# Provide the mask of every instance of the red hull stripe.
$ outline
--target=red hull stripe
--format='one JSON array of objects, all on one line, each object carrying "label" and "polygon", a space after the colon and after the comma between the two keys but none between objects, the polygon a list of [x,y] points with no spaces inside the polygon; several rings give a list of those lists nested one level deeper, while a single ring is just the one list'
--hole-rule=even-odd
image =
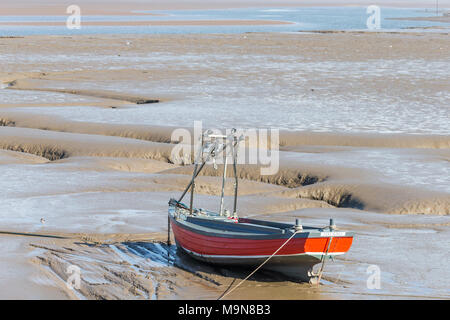
[{"label": "red hull stripe", "polygon": [[[188,250],[200,255],[215,256],[240,256],[245,257],[270,256],[288,239],[266,239],[262,240],[240,239],[228,238],[209,236],[192,232],[181,227],[171,221],[172,228],[176,239],[179,245]],[[310,254],[320,254],[326,251],[328,245],[329,237],[319,237],[317,238],[294,238],[283,247],[277,254],[281,256],[289,255]],[[341,254],[348,251],[352,243],[353,237],[333,237],[328,253],[333,254]]]}]

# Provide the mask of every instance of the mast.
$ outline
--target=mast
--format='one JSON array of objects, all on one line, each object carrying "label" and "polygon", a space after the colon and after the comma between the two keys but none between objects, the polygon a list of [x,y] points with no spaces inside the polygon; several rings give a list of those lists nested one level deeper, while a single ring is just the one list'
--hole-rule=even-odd
[{"label": "mast", "polygon": [[191,189],[190,206],[190,215],[192,215],[193,211],[193,201],[195,185],[195,178],[197,174],[198,163],[197,165],[197,162],[194,166],[194,171],[191,185]]},{"label": "mast", "polygon": [[226,150],[224,150],[225,156],[224,168],[223,173],[222,186],[221,195],[220,208],[220,212],[219,210],[220,215],[223,215],[224,205],[224,192],[226,180],[227,166],[227,161],[228,159]]},{"label": "mast", "polygon": [[[215,135],[209,130],[202,135],[201,147],[198,152],[198,157],[194,161],[194,169],[191,181],[185,189],[177,202],[181,202],[184,197],[189,190],[191,191],[189,211],[192,216],[193,212],[193,202],[195,187],[195,179],[199,174],[209,160],[222,152],[225,154],[225,160],[222,181],[222,189],[219,215],[223,215],[224,211],[224,192],[226,180],[228,159],[227,154],[227,149],[228,144],[232,148],[233,168],[235,178],[234,189],[234,198],[233,215],[236,215],[237,199],[237,193],[238,183],[236,162],[237,154],[236,150],[239,142],[243,137],[242,136],[238,139],[235,134],[236,129],[232,129],[232,134],[228,135]],[[219,143],[216,139],[223,139],[224,143]],[[205,138],[209,138],[209,142],[205,144]],[[202,163],[200,165],[197,159],[202,159]],[[205,158],[204,153],[208,153]]]},{"label": "mast", "polygon": [[234,185],[234,197],[233,212],[233,216],[236,216],[237,206],[237,199],[238,185],[237,166],[237,150],[238,140],[235,135],[234,137],[233,146],[233,168],[235,180]]}]

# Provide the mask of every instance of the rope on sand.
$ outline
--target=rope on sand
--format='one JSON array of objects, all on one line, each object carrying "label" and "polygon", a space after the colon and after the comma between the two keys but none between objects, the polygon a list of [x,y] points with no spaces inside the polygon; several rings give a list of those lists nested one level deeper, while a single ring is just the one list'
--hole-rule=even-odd
[{"label": "rope on sand", "polygon": [[297,233],[302,232],[301,230],[296,230],[291,236],[270,256],[262,263],[252,272],[245,278],[243,280],[230,290],[229,291],[230,287],[217,299],[220,300],[232,292],[236,289],[249,278],[265,264],[277,253],[294,237]]}]

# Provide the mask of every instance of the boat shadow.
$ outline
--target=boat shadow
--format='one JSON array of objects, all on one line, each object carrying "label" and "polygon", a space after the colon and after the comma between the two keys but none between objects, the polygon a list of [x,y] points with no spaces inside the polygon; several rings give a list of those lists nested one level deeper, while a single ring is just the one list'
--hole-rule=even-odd
[{"label": "boat shadow", "polygon": [[[256,269],[239,266],[219,266],[196,260],[174,245],[169,246],[164,242],[123,242],[122,246],[128,250],[128,254],[137,256],[158,264],[180,269],[206,280],[214,283],[220,285],[225,278],[243,279]],[[303,282],[282,273],[268,270],[260,269],[248,279],[260,282],[282,282],[284,281]]]}]

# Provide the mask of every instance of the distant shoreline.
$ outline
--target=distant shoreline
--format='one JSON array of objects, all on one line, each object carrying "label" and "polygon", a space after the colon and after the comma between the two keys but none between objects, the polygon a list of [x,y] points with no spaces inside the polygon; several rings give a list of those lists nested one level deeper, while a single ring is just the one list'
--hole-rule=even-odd
[{"label": "distant shoreline", "polygon": [[[170,20],[172,21],[162,20],[152,21],[146,20],[148,21],[82,21],[83,25],[90,26],[227,26],[231,25],[235,26],[244,25],[279,25],[294,24],[294,23],[285,21],[265,20]],[[41,21],[37,22],[0,22],[0,25],[29,26],[65,26],[66,21]]]}]

